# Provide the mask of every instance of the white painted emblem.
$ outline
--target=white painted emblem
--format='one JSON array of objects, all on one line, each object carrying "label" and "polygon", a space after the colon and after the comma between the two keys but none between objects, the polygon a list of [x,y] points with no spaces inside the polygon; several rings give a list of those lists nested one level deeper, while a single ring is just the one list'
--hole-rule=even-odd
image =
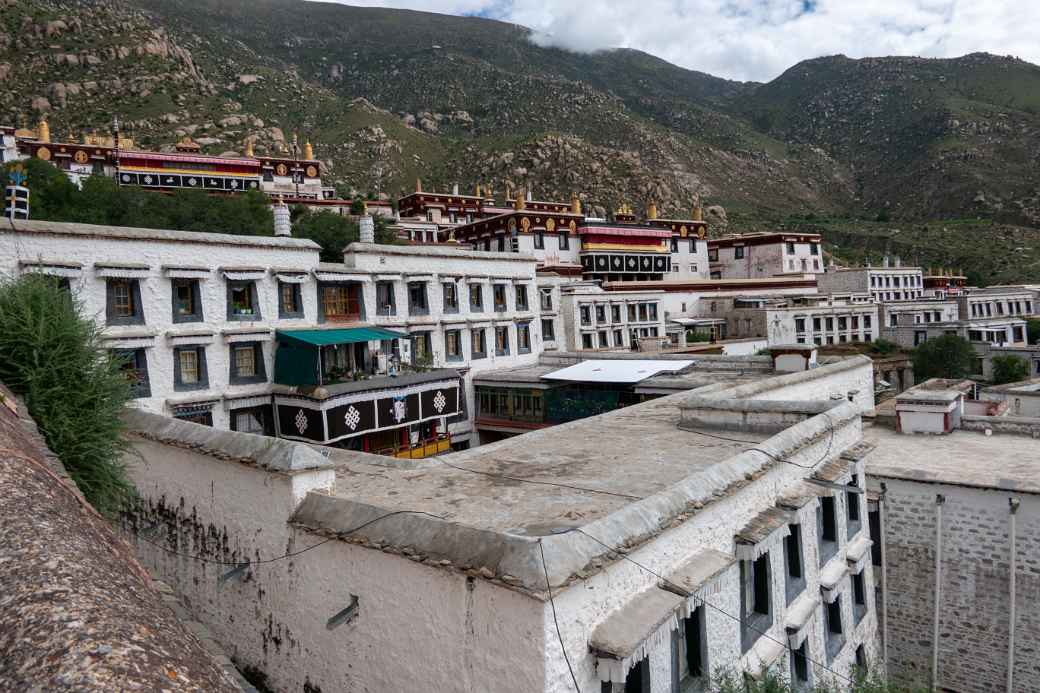
[{"label": "white painted emblem", "polygon": [[438,413],[442,413],[447,403],[446,399],[442,391],[438,391],[433,399],[433,403],[435,408]]},{"label": "white painted emblem", "polygon": [[401,397],[395,399],[391,409],[391,415],[395,421],[395,422],[400,423],[407,417],[407,407],[405,398]]},{"label": "white painted emblem", "polygon": [[352,431],[356,430],[361,418],[360,412],[352,405],[351,405],[346,412],[344,416],[344,422]]},{"label": "white painted emblem", "polygon": [[295,424],[297,429],[301,435],[306,431],[308,425],[308,421],[305,413],[300,409],[297,414],[295,418]]}]

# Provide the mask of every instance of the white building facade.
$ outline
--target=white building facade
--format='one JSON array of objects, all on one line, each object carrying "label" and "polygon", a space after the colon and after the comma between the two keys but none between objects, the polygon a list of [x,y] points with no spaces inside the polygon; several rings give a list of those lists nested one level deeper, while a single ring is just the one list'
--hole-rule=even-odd
[{"label": "white building facade", "polygon": [[817,234],[791,233],[751,233],[739,235],[732,235],[707,241],[710,267],[710,278],[715,279],[741,279],[764,278],[787,274],[814,274],[823,272],[822,238]]},{"label": "white building facade", "polygon": [[881,303],[918,300],[924,295],[923,274],[920,267],[904,267],[898,262],[893,266],[888,266],[887,261],[884,267],[832,268],[816,277],[820,293],[870,293],[876,302]]}]

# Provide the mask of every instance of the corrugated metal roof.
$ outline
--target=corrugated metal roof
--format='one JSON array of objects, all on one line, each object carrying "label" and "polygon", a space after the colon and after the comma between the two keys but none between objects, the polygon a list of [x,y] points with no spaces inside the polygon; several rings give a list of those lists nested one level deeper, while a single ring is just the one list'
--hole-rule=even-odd
[{"label": "corrugated metal roof", "polygon": [[663,372],[678,372],[694,364],[694,360],[594,360],[582,362],[542,376],[544,379],[586,382],[635,383]]}]

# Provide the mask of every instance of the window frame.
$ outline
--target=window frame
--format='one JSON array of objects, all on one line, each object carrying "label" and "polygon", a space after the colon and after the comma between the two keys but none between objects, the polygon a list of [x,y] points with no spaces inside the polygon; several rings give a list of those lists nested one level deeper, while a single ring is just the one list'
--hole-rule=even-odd
[{"label": "window frame", "polygon": [[[461,340],[462,330],[458,329],[452,329],[444,331],[445,359],[448,361],[460,361],[464,360],[464,353]],[[452,337],[455,339],[456,353],[453,354],[450,346]]]},{"label": "window frame", "polygon": [[[201,288],[199,279],[183,278],[171,278],[171,321],[176,324],[181,323],[200,322],[204,321],[203,310],[201,300]],[[185,285],[191,293],[190,299],[191,307],[191,313],[178,313],[178,289]]]},{"label": "window frame", "polygon": [[840,536],[838,531],[837,512],[837,498],[833,495],[820,497],[816,508],[817,522],[817,533],[819,552],[819,564],[821,568],[832,558],[837,554],[840,547]]},{"label": "window frame", "polygon": [[[531,336],[530,323],[517,323],[517,354],[526,354],[531,353]],[[526,338],[526,346],[524,346],[524,341]]]},{"label": "window frame", "polygon": [[[409,316],[426,316],[430,314],[428,289],[427,281],[411,281],[407,283],[408,305]],[[417,297],[422,300],[416,300]]]},{"label": "window frame", "polygon": [[[863,509],[860,500],[860,494],[852,491],[846,491],[845,494],[847,539],[851,539],[862,529]],[[859,488],[858,475],[854,473],[848,485]]]},{"label": "window frame", "polygon": [[[208,374],[208,368],[205,345],[186,345],[173,348],[174,364],[174,391],[191,391],[208,389],[209,385]],[[196,382],[188,383],[183,380],[183,367],[180,355],[187,352],[194,352],[196,359]]]},{"label": "window frame", "polygon": [[147,361],[147,354],[144,347],[126,349],[111,349],[109,353],[118,359],[126,359],[123,365],[134,364],[129,368],[121,368],[123,372],[134,371],[135,379],[131,384],[131,398],[138,399],[151,397],[150,380]]},{"label": "window frame", "polygon": [[515,302],[516,310],[525,312],[529,310],[529,298],[528,296],[527,285],[523,284],[514,285]]},{"label": "window frame", "polygon": [[[106,324],[114,326],[119,325],[137,325],[146,324],[141,299],[140,280],[135,278],[112,277],[106,279]],[[126,284],[128,288],[128,298],[131,310],[129,314],[116,314],[116,284]]]},{"label": "window frame", "polygon": [[[356,282],[318,282],[317,296],[319,323],[348,323],[364,320],[365,316],[363,288]],[[343,300],[346,305],[347,313],[329,313],[326,309],[327,304],[326,291],[341,291],[345,293]],[[349,310],[352,300],[356,300],[357,308],[357,313],[351,313]]]},{"label": "window frame", "polygon": [[[252,341],[254,342],[236,342],[229,344],[229,384],[233,385],[242,384],[263,383],[267,382],[266,369],[263,346],[263,342]],[[239,349],[252,348],[253,352],[254,374],[247,376],[239,375],[238,369],[237,353]]]},{"label": "window frame", "polygon": [[[555,341],[555,326],[554,321],[550,318],[541,318],[542,337],[543,341]],[[549,329],[546,329],[547,325]]]},{"label": "window frame", "polygon": [[[479,283],[469,283],[469,300],[470,312],[479,313],[484,313],[483,288],[483,284]],[[475,296],[478,300],[474,301]]]},{"label": "window frame", "polygon": [[[506,283],[494,283],[492,286],[492,302],[493,312],[506,312],[508,309],[508,291]],[[499,301],[499,293],[501,293],[501,301]]]},{"label": "window frame", "polygon": [[824,617],[825,648],[828,663],[832,662],[845,646],[845,636],[843,618],[841,607],[841,595],[837,595],[833,602],[823,603]]},{"label": "window frame", "polygon": [[[277,299],[278,303],[279,319],[301,319],[305,317],[302,296],[302,287],[301,283],[277,281]],[[286,293],[287,288],[291,293],[293,306],[287,306],[286,301]]]},{"label": "window frame", "polygon": [[[379,280],[375,282],[376,288],[376,317],[391,317],[397,315],[396,294],[396,282],[392,280]],[[381,297],[381,288],[385,293]],[[387,300],[383,301],[384,297]]]},{"label": "window frame", "polygon": [[[259,300],[257,285],[257,280],[227,280],[226,287],[226,295],[227,317],[227,321],[246,321],[250,322],[262,320],[262,312]],[[252,307],[252,313],[248,314],[236,314],[234,311],[234,296],[235,290],[243,289],[248,292],[249,300]]]},{"label": "window frame", "polygon": [[785,588],[786,604],[790,605],[806,589],[806,579],[804,543],[802,537],[802,524],[792,522],[789,526],[789,534],[784,540]]},{"label": "window frame", "polygon": [[[495,356],[506,356],[510,354],[510,342],[509,325],[498,325],[494,327],[495,343]],[[503,346],[500,348],[499,334],[505,335],[502,341]]]},{"label": "window frame", "polygon": [[[753,560],[740,560],[741,612],[741,638],[742,654],[748,652],[761,636],[761,632],[767,632],[773,623],[776,610],[773,605],[771,551],[766,551]],[[760,584],[763,579],[765,584]]]},{"label": "window frame", "polygon": [[[482,359],[487,357],[486,328],[482,327],[475,327],[470,329],[471,360]],[[481,348],[477,350],[478,342]]]}]

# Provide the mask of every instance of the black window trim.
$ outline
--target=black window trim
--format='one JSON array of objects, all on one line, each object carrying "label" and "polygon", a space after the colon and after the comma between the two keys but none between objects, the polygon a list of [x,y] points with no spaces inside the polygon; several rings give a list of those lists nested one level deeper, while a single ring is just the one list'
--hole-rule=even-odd
[{"label": "black window trim", "polygon": [[[111,326],[124,325],[140,325],[145,324],[145,320],[140,289],[140,279],[123,277],[107,277],[106,282],[106,324]],[[124,281],[129,284],[133,306],[133,314],[128,316],[116,316],[115,309],[114,282]]]},{"label": "black window trim", "polygon": [[111,350],[116,357],[125,359],[127,358],[135,360],[135,370],[144,375],[131,388],[131,397],[135,399],[147,398],[151,397],[150,378],[148,367],[146,348],[142,347],[136,348],[115,348]]},{"label": "black window trim", "polygon": [[[258,295],[257,280],[232,280],[228,279],[226,285],[226,297],[227,321],[244,321],[253,322],[262,320],[262,312]],[[253,315],[235,315],[233,312],[233,304],[232,300],[233,290],[242,287],[248,288],[250,292],[250,297],[253,308]]]},{"label": "black window trim", "polygon": [[[174,364],[174,391],[192,391],[209,389],[208,368],[205,345],[194,344],[175,346],[173,350]],[[187,351],[195,351],[197,355],[198,381],[194,383],[182,383],[180,354]]]},{"label": "black window trim", "polygon": [[[201,283],[199,279],[187,278],[170,278],[171,302],[171,319],[173,323],[180,323],[203,322],[204,316],[201,299]],[[187,284],[191,287],[192,295],[192,313],[180,315],[177,311],[177,288],[178,284]]]},{"label": "black window trim", "polygon": [[[233,385],[242,384],[263,383],[267,382],[266,367],[264,357],[263,342],[257,341],[249,341],[247,342],[233,342],[228,344],[229,354],[229,384]],[[250,346],[254,349],[254,361],[256,369],[256,374],[252,376],[239,376],[236,372],[236,365],[235,352],[237,348],[242,348]]]},{"label": "black window trim", "polygon": [[[304,308],[302,300],[302,291],[300,283],[292,282],[284,282],[279,280],[277,283],[277,297],[279,316],[280,319],[295,319],[304,318]],[[288,285],[292,287],[293,291],[294,300],[297,310],[293,311],[286,311],[283,299],[283,288]]]}]

